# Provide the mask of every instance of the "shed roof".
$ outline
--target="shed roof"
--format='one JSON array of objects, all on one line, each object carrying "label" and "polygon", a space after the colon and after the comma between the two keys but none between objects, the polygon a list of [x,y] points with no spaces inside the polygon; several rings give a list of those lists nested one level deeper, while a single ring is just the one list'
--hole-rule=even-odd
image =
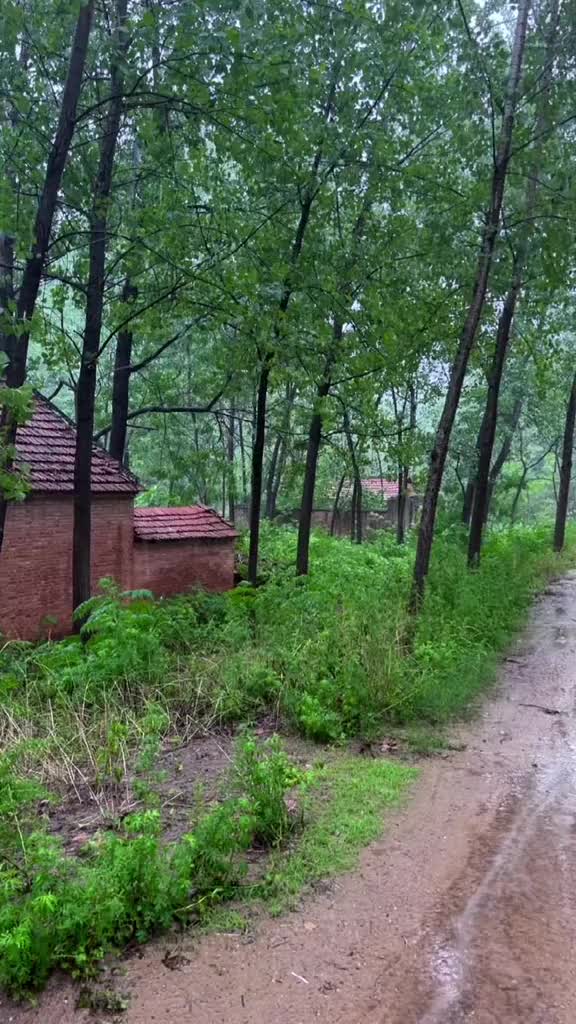
[{"label": "shed roof", "polygon": [[[382,496],[388,499],[393,499],[398,498],[399,492],[398,479],[394,480],[377,477],[372,477],[361,480],[362,487],[363,491]],[[414,497],[416,493],[411,480],[408,480],[407,489],[407,494]]]},{"label": "shed roof", "polygon": [[399,492],[398,481],[377,477],[372,477],[361,480],[362,489],[367,492],[384,496],[387,498],[397,498]]},{"label": "shed roof", "polygon": [[184,507],[142,507],[134,509],[134,530],[136,539],[147,541],[188,540],[222,540],[233,539],[238,535],[234,528],[214,510],[201,505]]},{"label": "shed roof", "polygon": [[[16,467],[27,473],[32,491],[73,493],[76,432],[73,422],[45,397],[37,393],[34,397],[34,412],[28,423],[18,428],[16,439]],[[99,445],[94,443],[92,465],[92,492],[97,493],[115,493],[136,494],[140,488],[137,479]]]}]

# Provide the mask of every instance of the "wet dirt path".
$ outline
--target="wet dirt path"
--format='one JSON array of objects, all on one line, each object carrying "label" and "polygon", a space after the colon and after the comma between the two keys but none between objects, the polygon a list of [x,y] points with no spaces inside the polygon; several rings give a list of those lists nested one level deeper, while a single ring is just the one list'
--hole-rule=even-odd
[{"label": "wet dirt path", "polygon": [[[214,936],[198,941],[185,936],[178,950],[185,959],[172,971],[163,962],[167,947],[174,952],[175,942],[150,944],[139,959],[130,960],[118,987],[131,993],[130,1006],[121,1019],[132,1024],[402,1024],[575,1024],[576,1013],[576,573],[554,584],[536,604],[528,629],[502,667],[498,689],[475,724],[458,730],[466,750],[426,763],[408,808],[389,820],[385,836],[363,853],[360,869],[329,884],[297,913],[258,923],[254,936]],[[35,1010],[16,1009],[0,999],[0,1021],[4,1024],[81,1024],[92,1017],[74,1009],[74,990],[55,984]]]}]

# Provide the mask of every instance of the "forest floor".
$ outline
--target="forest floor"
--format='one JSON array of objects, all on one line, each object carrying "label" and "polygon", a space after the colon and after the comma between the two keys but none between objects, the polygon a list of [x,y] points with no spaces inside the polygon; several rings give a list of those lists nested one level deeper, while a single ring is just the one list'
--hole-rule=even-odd
[{"label": "forest floor", "polygon": [[[425,761],[408,807],[388,815],[385,835],[363,852],[358,870],[329,881],[303,900],[298,910],[275,919],[259,914],[242,931],[200,936],[185,932],[150,944],[112,969],[112,985],[129,998],[119,1018],[127,1024],[306,1024],[316,1021],[345,1024],[572,1024],[576,1018],[576,976],[573,956],[576,940],[576,573],[552,584],[535,605],[529,625],[503,663],[495,696],[485,704],[478,720],[453,730],[461,747]],[[19,1007],[0,997],[1,1024],[73,1024],[110,1020],[111,1013],[77,1009],[77,991],[72,984],[54,978],[35,1008]]]}]

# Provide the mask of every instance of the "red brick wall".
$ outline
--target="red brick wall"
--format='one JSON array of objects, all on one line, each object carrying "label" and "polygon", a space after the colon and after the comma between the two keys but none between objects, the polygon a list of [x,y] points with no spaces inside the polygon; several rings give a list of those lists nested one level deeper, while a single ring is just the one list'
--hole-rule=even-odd
[{"label": "red brick wall", "polygon": [[199,586],[212,591],[220,591],[232,588],[234,581],[234,539],[216,541],[165,541],[154,542],[136,541],[134,547],[133,588],[149,589],[157,596],[170,596],[183,593]]},{"label": "red brick wall", "polygon": [[[6,534],[0,558],[0,633],[12,638],[34,639],[49,632],[55,636],[64,635],[71,630],[71,588],[73,505],[71,496],[46,496],[35,494],[23,503],[9,505]],[[132,587],[132,559],[133,537],[132,496],[96,496],[93,502],[93,529],[92,578],[94,589],[103,576],[112,576],[125,588]],[[57,626],[43,624],[46,615],[58,618]]]}]

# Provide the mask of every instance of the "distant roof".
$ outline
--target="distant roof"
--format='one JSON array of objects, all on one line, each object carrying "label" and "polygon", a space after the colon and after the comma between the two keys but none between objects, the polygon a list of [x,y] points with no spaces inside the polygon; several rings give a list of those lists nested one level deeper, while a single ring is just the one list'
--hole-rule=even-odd
[{"label": "distant roof", "polygon": [[200,505],[184,507],[140,507],[134,509],[134,531],[137,539],[147,541],[184,540],[190,539],[213,540],[233,539],[238,535],[234,528],[214,510]]},{"label": "distant roof", "polygon": [[399,493],[398,480],[393,480],[377,477],[372,477],[361,480],[362,490],[372,493],[385,496],[387,498],[397,498]]},{"label": "distant roof", "polygon": [[[72,421],[47,399],[36,392],[34,399],[34,409],[32,417],[26,425],[18,427],[16,441],[16,467],[26,473],[33,492],[73,492],[76,430]],[[92,492],[97,493],[117,493],[136,494],[140,489],[137,479],[101,447],[95,444],[93,448],[92,469]]]}]

